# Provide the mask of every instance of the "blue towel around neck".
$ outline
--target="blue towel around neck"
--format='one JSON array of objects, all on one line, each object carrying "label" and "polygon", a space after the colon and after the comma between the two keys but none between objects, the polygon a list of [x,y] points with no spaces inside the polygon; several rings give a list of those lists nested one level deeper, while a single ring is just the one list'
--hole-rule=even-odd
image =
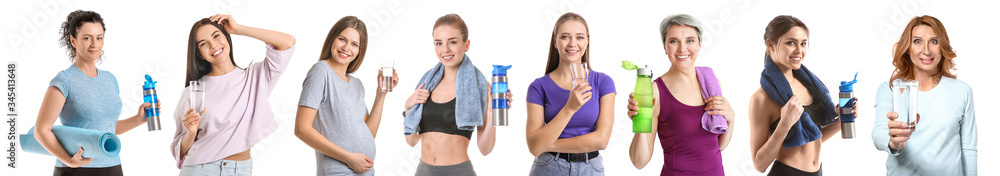
[{"label": "blue towel around neck", "polygon": [[[816,122],[820,122],[824,126],[834,123],[837,119],[837,115],[832,101],[829,96],[829,92],[825,85],[808,69],[803,65],[797,70],[793,70],[794,77],[802,83],[808,90],[814,100],[812,106],[821,106],[823,110],[822,117],[812,117],[807,113],[803,112],[798,122],[793,125],[789,130],[787,135],[782,144],[783,148],[789,148],[796,147],[821,138],[822,132]],[[760,83],[762,88],[769,96],[773,100],[780,106],[784,106],[794,94],[788,81],[783,74],[773,62],[769,56],[765,56],[765,68],[761,75]]]},{"label": "blue towel around neck", "polygon": [[[456,76],[455,90],[456,98],[455,113],[457,129],[463,130],[474,131],[475,127],[484,125],[484,113],[487,108],[489,82],[479,69],[474,66],[468,56],[464,55]],[[445,66],[440,62],[421,77],[415,89],[419,87],[423,83],[425,83],[424,88],[432,92],[442,78],[444,73]],[[417,104],[409,109],[404,119],[404,135],[410,135],[416,132],[422,117],[422,108],[423,104]]]}]

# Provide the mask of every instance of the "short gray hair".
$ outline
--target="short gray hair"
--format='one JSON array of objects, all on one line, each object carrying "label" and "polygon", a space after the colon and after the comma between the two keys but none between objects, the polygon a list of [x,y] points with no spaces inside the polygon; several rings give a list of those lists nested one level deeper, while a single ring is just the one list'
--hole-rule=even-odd
[{"label": "short gray hair", "polygon": [[698,39],[700,44],[702,37],[701,23],[692,16],[685,14],[675,14],[664,18],[660,24],[660,28],[661,42],[666,42],[666,34],[670,27],[674,25],[679,25],[692,27],[697,31]]}]

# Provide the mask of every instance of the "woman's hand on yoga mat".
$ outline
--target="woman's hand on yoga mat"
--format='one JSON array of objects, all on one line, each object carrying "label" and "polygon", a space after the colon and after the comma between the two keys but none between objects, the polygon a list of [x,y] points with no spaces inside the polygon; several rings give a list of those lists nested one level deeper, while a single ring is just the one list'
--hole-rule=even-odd
[{"label": "woman's hand on yoga mat", "polygon": [[[905,146],[913,131],[909,127],[906,122],[900,121],[895,121],[898,117],[898,112],[890,112],[885,116],[891,121],[888,121],[887,125],[889,128],[888,134],[890,135],[890,140],[889,147],[896,150],[902,150]],[[921,115],[917,114],[917,118],[913,125],[919,123],[920,116]]]},{"label": "woman's hand on yoga mat", "polygon": [[802,105],[799,101],[798,97],[793,95],[784,106],[780,110],[782,116],[779,120],[781,124],[783,124],[787,126],[791,126],[798,122],[804,109]]},{"label": "woman's hand on yoga mat", "polygon": [[351,169],[355,172],[360,173],[364,173],[370,170],[373,166],[373,161],[368,157],[364,154],[360,153],[350,153],[346,162],[345,162],[349,167]]},{"label": "woman's hand on yoga mat", "polygon": [[725,117],[727,122],[733,122],[735,115],[731,106],[726,98],[721,96],[713,96],[704,100],[706,108],[704,110],[708,112],[708,114],[713,115],[721,115]]},{"label": "woman's hand on yoga mat", "polygon": [[[633,116],[637,115],[638,108],[636,99],[635,101],[634,98],[634,93],[630,93],[629,96],[627,107],[627,113],[629,118],[632,119],[632,115]],[[657,98],[654,97],[652,102],[656,102]]]},{"label": "woman's hand on yoga mat", "polygon": [[199,112],[194,112],[194,109],[189,109],[186,113],[182,120],[182,124],[188,131],[190,135],[196,135],[199,126],[200,120],[200,114],[205,111],[203,110]]},{"label": "woman's hand on yoga mat", "polygon": [[422,104],[426,102],[429,96],[429,91],[426,89],[424,89],[425,83],[421,83],[420,87],[416,90],[414,92],[407,100],[404,106],[405,110],[409,110],[414,106],[417,104]]},{"label": "woman's hand on yoga mat", "polygon": [[92,158],[85,158],[81,155],[84,151],[82,147],[76,152],[76,154],[71,157],[68,161],[64,161],[62,162],[68,166],[68,167],[75,168],[83,166],[89,164],[92,160]]},{"label": "woman's hand on yoga mat", "polygon": [[592,97],[592,91],[589,91],[593,88],[587,83],[581,83],[570,91],[569,99],[565,107],[570,108],[570,110],[576,111],[580,109],[582,105],[589,101]]}]

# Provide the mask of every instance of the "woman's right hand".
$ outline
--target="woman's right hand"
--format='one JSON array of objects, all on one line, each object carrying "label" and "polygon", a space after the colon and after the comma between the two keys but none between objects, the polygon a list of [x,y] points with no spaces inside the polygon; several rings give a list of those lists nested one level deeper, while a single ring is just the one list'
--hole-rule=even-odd
[{"label": "woman's right hand", "polygon": [[357,173],[364,173],[370,170],[373,166],[373,161],[364,154],[358,153],[351,153],[347,155],[348,159],[344,162],[349,166],[350,169]]},{"label": "woman's right hand", "polygon": [[782,116],[778,122],[790,126],[791,126],[798,122],[802,114],[804,109],[802,105],[799,101],[798,97],[793,95],[784,106],[780,110]]},{"label": "woman's right hand", "polygon": [[592,87],[587,83],[581,83],[576,86],[570,91],[570,95],[565,107],[571,109],[569,110],[577,111],[587,102],[592,98]]},{"label": "woman's right hand", "polygon": [[[634,93],[630,93],[629,96],[627,107],[628,112],[627,113],[628,116],[631,120],[633,116],[637,115],[637,112],[639,108],[637,104],[639,103],[635,100],[634,99]],[[653,102],[656,102],[656,99],[658,98],[653,98]]]},{"label": "woman's right hand", "polygon": [[236,22],[234,18],[230,15],[217,14],[210,17],[209,16],[210,21],[215,22],[224,27],[228,33],[235,35],[244,35],[237,30],[242,26]]},{"label": "woman's right hand", "polygon": [[[889,147],[895,150],[902,150],[905,146],[913,131],[909,127],[909,125],[905,122],[895,120],[899,117],[897,112],[890,112],[886,115],[889,120],[887,124],[889,128],[888,134],[890,135],[890,140]],[[921,115],[917,114],[917,120],[912,124],[916,125],[919,121]]]},{"label": "woman's right hand", "polygon": [[204,112],[204,108],[201,112],[194,112],[194,109],[189,109],[185,115],[182,120],[182,125],[187,129],[189,133],[193,133],[192,135],[196,134],[199,126],[200,120],[200,114]]},{"label": "woman's right hand", "polygon": [[417,104],[422,104],[426,102],[429,96],[429,91],[426,89],[424,89],[425,83],[422,83],[420,87],[408,98],[404,106],[405,110],[407,110],[407,111]]},{"label": "woman's right hand", "polygon": [[382,89],[383,91],[383,87],[388,87],[388,92],[392,92],[392,89],[396,87],[398,83],[398,75],[395,69],[393,69],[391,78],[390,82],[391,81],[390,85],[383,85],[384,79],[385,79],[384,74],[381,70],[378,71],[377,78],[378,82],[377,87],[380,93]]},{"label": "woman's right hand", "polygon": [[82,157],[82,153],[84,152],[83,148],[81,147],[76,154],[71,157],[68,161],[63,161],[64,164],[71,168],[75,168],[83,166],[89,164],[92,160],[92,158],[86,158]]},{"label": "woman's right hand", "polygon": [[637,112],[639,108],[637,106],[637,101],[634,100],[634,93],[630,93],[629,96],[627,107],[627,113],[629,118],[631,119],[633,115],[634,116],[637,115]]}]

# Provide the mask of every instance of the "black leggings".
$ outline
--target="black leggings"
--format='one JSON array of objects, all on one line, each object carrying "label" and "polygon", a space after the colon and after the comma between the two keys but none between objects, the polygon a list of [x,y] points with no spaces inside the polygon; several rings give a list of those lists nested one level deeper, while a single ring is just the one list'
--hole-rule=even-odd
[{"label": "black leggings", "polygon": [[779,161],[775,160],[772,166],[770,172],[766,175],[771,176],[822,176],[822,166],[820,166],[820,169],[815,172],[808,172],[797,169],[787,165]]},{"label": "black leggings", "polygon": [[95,176],[99,175],[100,176],[123,176],[123,172],[120,164],[115,166],[100,168],[81,168],[59,167],[55,167],[53,174],[53,176]]}]

